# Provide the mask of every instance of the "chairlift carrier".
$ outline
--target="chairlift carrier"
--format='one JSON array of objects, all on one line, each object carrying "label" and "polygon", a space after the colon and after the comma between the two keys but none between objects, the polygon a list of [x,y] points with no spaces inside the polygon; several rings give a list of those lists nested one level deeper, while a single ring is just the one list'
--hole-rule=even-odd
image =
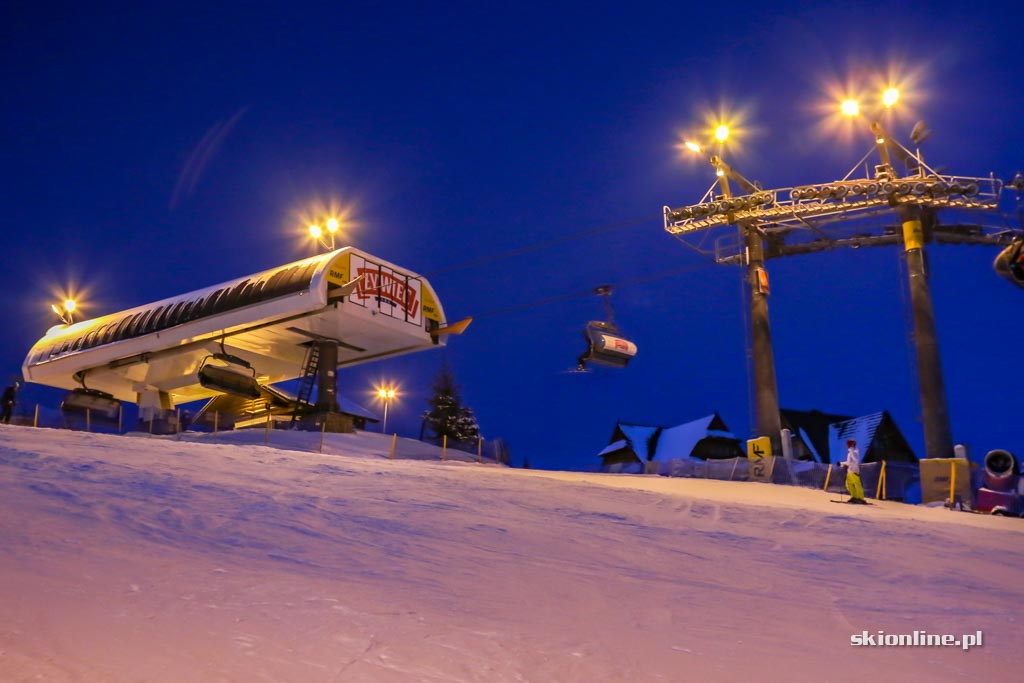
[{"label": "chairlift carrier", "polygon": [[115,421],[119,418],[121,403],[111,395],[102,391],[85,387],[83,382],[83,387],[71,391],[64,398],[59,409],[65,413],[89,413],[92,419]]},{"label": "chairlift carrier", "polygon": [[[245,360],[225,352],[218,352],[205,357],[198,371],[198,380],[201,386],[208,389],[245,398],[257,399],[261,396],[260,387],[256,379],[255,369]],[[219,361],[227,365],[210,364],[211,360]]]},{"label": "chairlift carrier", "polygon": [[609,284],[595,288],[595,293],[603,297],[608,321],[589,321],[583,333],[588,347],[578,359],[578,368],[584,370],[587,363],[591,363],[619,368],[626,367],[638,351],[637,345],[624,336],[615,325],[610,299],[612,288]]},{"label": "chairlift carrier", "polygon": [[1003,250],[995,259],[993,266],[997,274],[1020,287],[1024,287],[1024,237],[1021,237]]}]

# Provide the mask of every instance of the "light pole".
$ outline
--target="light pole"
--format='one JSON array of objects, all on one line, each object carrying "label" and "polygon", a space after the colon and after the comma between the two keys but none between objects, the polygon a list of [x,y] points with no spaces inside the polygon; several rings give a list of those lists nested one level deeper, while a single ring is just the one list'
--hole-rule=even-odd
[{"label": "light pole", "polygon": [[[938,344],[938,340],[928,274],[925,247],[935,223],[935,211],[916,202],[900,203],[895,208],[901,223],[903,243],[913,319],[914,342],[919,384],[926,457],[953,457],[953,441]],[[917,168],[915,178],[923,180],[925,176],[925,167],[896,144],[880,122],[872,121],[869,127],[874,139],[881,164],[875,170],[875,181],[892,182],[901,178],[892,163],[893,155],[905,162],[914,161]],[[884,109],[891,109],[900,98],[897,88],[888,88],[882,95],[881,101]],[[848,106],[849,100],[842,105],[843,113],[851,117],[859,115],[859,106]]]},{"label": "light pole", "polygon": [[[769,286],[764,254],[764,237],[756,220],[738,217],[730,210],[734,199],[730,181],[734,182],[745,192],[756,196],[761,190],[727,164],[720,155],[711,155],[710,162],[715,169],[721,196],[719,201],[726,210],[729,222],[737,225],[745,247],[751,326],[751,350],[756,428],[759,436],[768,436],[771,440],[773,453],[781,453],[781,422],[776,374],[768,307]],[[723,124],[716,127],[714,135],[720,146],[729,138],[729,128]],[[698,143],[687,141],[683,145],[695,154],[703,151]]]},{"label": "light pole", "polygon": [[392,400],[396,398],[397,394],[396,390],[392,388],[378,388],[377,393],[378,397],[384,402],[384,413],[381,432],[386,434],[386,428],[389,404]]}]

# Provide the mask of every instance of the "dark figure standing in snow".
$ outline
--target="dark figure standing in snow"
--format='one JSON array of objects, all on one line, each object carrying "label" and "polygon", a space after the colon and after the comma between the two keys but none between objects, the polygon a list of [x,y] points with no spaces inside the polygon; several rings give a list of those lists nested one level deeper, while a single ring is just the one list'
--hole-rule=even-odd
[{"label": "dark figure standing in snow", "polygon": [[18,382],[13,383],[15,384],[6,387],[0,400],[2,404],[2,413],[0,413],[0,421],[9,425],[16,399],[16,394],[18,387]]},{"label": "dark figure standing in snow", "polygon": [[860,477],[860,455],[854,439],[847,440],[848,452],[846,461],[840,464],[847,470],[846,479],[846,487],[850,496],[849,503],[860,504],[866,504],[862,483]]}]

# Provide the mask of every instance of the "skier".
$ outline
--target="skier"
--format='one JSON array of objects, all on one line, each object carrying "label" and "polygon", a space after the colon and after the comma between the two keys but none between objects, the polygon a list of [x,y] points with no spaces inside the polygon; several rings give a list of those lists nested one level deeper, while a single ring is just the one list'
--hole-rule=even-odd
[{"label": "skier", "polygon": [[841,463],[841,466],[847,469],[846,480],[846,486],[850,496],[848,503],[857,504],[867,504],[864,495],[863,487],[860,477],[860,455],[854,439],[849,439],[847,442],[848,450],[846,462]]},{"label": "skier", "polygon": [[8,386],[4,389],[0,403],[2,403],[2,413],[0,413],[0,421],[9,425],[16,399],[16,394],[19,384],[16,380],[13,384]]}]

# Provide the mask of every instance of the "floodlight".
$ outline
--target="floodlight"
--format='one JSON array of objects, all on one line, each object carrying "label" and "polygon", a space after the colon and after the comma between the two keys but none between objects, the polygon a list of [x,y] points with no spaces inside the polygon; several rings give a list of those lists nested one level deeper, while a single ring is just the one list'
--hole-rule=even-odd
[{"label": "floodlight", "polygon": [[700,145],[695,142],[688,140],[684,141],[684,146],[691,151],[695,153],[701,153],[702,149],[701,149]]},{"label": "floodlight", "polygon": [[883,92],[882,99],[883,104],[886,108],[890,108],[899,100],[899,91],[895,88],[888,88]]},{"label": "floodlight", "polygon": [[309,234],[315,239],[320,239],[323,233],[321,227],[318,225],[312,224],[314,225],[309,225]]},{"label": "floodlight", "polygon": [[327,220],[326,225],[327,229],[330,233],[334,233],[338,231],[339,227],[339,223],[338,219],[332,217]]},{"label": "floodlight", "polygon": [[841,109],[844,114],[848,116],[857,116],[859,113],[859,105],[857,101],[852,99],[846,99],[841,104]]},{"label": "floodlight", "polygon": [[729,135],[729,127],[723,124],[716,127],[715,132],[715,138],[720,142],[724,142],[728,139]]}]

